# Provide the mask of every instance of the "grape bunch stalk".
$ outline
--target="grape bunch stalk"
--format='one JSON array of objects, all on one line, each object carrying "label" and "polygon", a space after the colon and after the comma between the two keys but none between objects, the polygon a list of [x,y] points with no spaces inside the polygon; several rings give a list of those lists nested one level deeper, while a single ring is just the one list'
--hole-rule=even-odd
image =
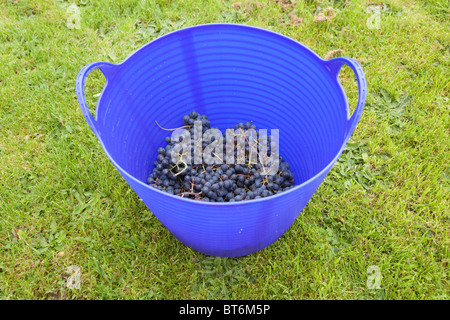
[{"label": "grape bunch stalk", "polygon": [[[197,111],[193,111],[188,115],[183,116],[183,126],[177,129],[184,128],[188,135],[172,135],[165,138],[166,146],[158,148],[158,153],[153,170],[148,179],[148,184],[157,189],[176,196],[209,202],[225,202],[246,201],[268,197],[288,190],[294,187],[294,176],[290,169],[289,164],[280,157],[272,143],[262,145],[260,141],[271,141],[272,136],[268,137],[260,134],[255,125],[250,122],[236,124],[234,128],[227,129],[226,143],[219,143],[223,137],[219,129],[211,126],[211,122],[206,115],[200,115]],[[191,163],[190,159],[199,159],[199,154],[197,150],[207,150],[215,143],[214,151],[199,153],[204,161]],[[184,140],[189,135],[203,137],[201,141],[193,140],[189,143]],[[180,144],[184,141],[188,144],[190,151],[180,150]],[[278,170],[269,170],[276,161]],[[232,156],[234,161],[227,161],[227,156]],[[223,150],[217,148],[223,145]],[[237,147],[240,142],[242,147]]]}]

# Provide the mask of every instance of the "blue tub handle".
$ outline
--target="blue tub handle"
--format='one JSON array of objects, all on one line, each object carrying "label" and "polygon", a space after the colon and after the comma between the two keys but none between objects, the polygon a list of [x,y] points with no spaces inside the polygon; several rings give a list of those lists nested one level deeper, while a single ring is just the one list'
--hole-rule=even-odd
[{"label": "blue tub handle", "polygon": [[336,79],[341,68],[344,64],[350,67],[355,73],[358,85],[358,100],[357,105],[355,110],[348,120],[346,125],[346,129],[345,140],[348,140],[350,136],[354,130],[359,120],[363,110],[366,99],[367,91],[367,85],[365,75],[363,70],[360,64],[355,60],[351,58],[345,57],[337,57],[326,61],[332,73],[336,74]]},{"label": "blue tub handle", "polygon": [[84,89],[85,81],[91,71],[95,69],[99,69],[105,77],[106,82],[103,90],[107,87],[108,81],[112,77],[115,72],[117,65],[112,64],[107,62],[93,62],[83,67],[80,71],[77,76],[76,83],[76,92],[80,107],[83,114],[90,127],[97,137],[98,136],[97,113],[97,108],[96,111],[96,117],[94,118],[88,108],[86,101]]}]

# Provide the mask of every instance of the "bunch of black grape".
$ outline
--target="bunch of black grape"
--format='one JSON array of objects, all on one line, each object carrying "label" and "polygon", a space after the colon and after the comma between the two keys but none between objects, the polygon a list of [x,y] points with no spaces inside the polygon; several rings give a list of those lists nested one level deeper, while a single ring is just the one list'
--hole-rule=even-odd
[{"label": "bunch of black grape", "polygon": [[[264,163],[260,161],[251,161],[256,158],[251,156],[252,152],[257,152],[255,146],[249,142],[250,137],[245,137],[245,148],[234,148],[234,159],[233,164],[227,164],[226,144],[232,143],[232,146],[236,146],[239,135],[243,136],[245,130],[253,129],[259,139],[259,134],[256,130],[256,126],[249,122],[236,124],[234,128],[235,135],[223,142],[223,151],[220,155],[214,152],[204,155],[202,163],[197,165],[194,159],[199,154],[194,152],[195,142],[192,138],[196,134],[208,139],[201,141],[201,150],[205,150],[210,143],[219,138],[215,135],[208,135],[209,129],[215,129],[205,115],[200,115],[197,111],[193,111],[188,115],[183,116],[184,127],[190,135],[191,161],[186,161],[186,153],[183,157],[183,150],[175,150],[187,136],[178,135],[172,142],[172,135],[165,138],[167,145],[158,149],[158,155],[154,164],[154,168],[148,179],[148,183],[159,190],[166,192],[170,194],[192,199],[210,202],[225,202],[244,201],[268,197],[290,189],[294,187],[294,175],[289,169],[289,164],[276,154],[279,160],[277,171],[268,173],[267,168],[271,163]],[[271,156],[271,143],[267,143],[267,156]]]}]

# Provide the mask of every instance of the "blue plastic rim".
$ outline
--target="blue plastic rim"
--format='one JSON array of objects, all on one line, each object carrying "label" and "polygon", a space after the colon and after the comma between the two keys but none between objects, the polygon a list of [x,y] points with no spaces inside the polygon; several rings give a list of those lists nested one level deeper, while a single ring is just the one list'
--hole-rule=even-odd
[{"label": "blue plastic rim", "polygon": [[[165,35],[145,45],[117,66],[107,62],[96,62],[86,65],[78,74],[76,86],[78,100],[84,116],[107,156],[130,186],[163,225],[180,241],[190,248],[208,255],[227,257],[248,255],[269,246],[286,232],[306,205],[342,152],[362,113],[366,96],[366,80],[361,66],[351,58],[340,57],[325,61],[301,43],[280,34],[256,27],[232,24],[207,24],[185,28]],[[230,203],[209,203],[187,199],[165,193],[147,185],[146,181],[152,170],[158,147],[165,146],[164,139],[169,133],[156,126],[155,120],[165,128],[175,128],[181,125],[182,116],[194,110],[207,115],[213,125],[223,130],[239,122],[253,121],[259,129],[279,129],[280,143],[280,154],[290,165],[296,181],[296,188],[267,198]],[[97,104],[95,118],[89,112],[84,95],[84,84],[87,76],[93,69],[101,69],[107,81]],[[359,96],[355,112],[350,116],[346,95],[338,79],[338,73],[343,65],[349,66],[356,74]]]}]

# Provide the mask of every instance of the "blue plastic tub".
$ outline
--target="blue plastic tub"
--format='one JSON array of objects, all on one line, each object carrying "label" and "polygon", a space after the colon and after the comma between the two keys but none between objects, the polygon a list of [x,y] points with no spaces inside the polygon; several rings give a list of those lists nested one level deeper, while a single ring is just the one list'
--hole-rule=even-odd
[{"label": "blue plastic tub", "polygon": [[[362,113],[366,96],[366,83],[363,70],[354,59],[339,57],[326,61],[297,41],[277,33],[259,28],[233,24],[207,24],[182,29],[163,36],[142,47],[118,65],[105,62],[96,62],[86,65],[78,75],[76,85],[77,96],[84,116],[110,160],[131,187],[158,219],[176,238],[187,246],[208,255],[231,257],[251,254],[270,245],[286,232],[306,205],[342,152]],[[168,194],[149,186],[146,181],[152,170],[158,147],[165,146],[164,139],[169,133],[156,126],[155,120],[165,128],[180,127],[182,116],[194,110],[207,115],[213,125],[223,130],[240,122],[253,121],[259,128],[280,130],[280,155],[290,164],[297,186],[291,190],[262,199],[227,203],[207,203]],[[103,73],[107,81],[97,104],[95,118],[89,112],[84,95],[84,82],[89,73],[98,67]],[[345,63],[355,72],[359,88],[359,98],[355,112],[350,116],[346,95],[338,79],[338,72]]]}]

